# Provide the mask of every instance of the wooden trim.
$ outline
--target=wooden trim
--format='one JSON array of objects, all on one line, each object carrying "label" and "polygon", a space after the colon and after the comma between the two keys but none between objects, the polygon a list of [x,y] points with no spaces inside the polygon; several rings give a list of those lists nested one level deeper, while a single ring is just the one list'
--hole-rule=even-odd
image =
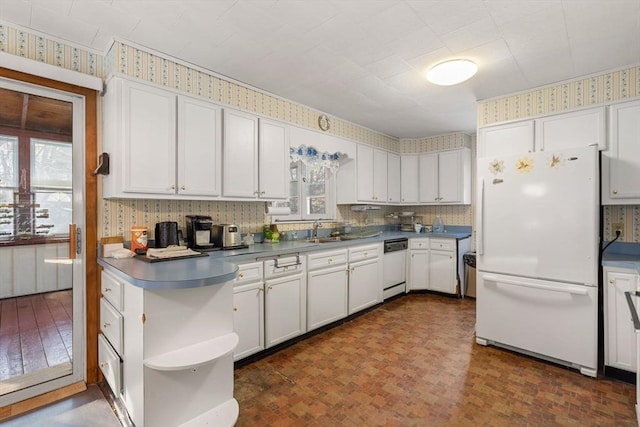
[{"label": "wooden trim", "polygon": [[5,406],[0,408],[0,422],[46,405],[63,399],[86,390],[88,386],[83,382],[78,382],[67,386],[14,404]]},{"label": "wooden trim", "polygon": [[[98,93],[94,90],[0,67],[0,77],[12,79],[85,96],[85,226],[84,235],[86,250],[85,256],[86,282],[85,294],[86,332],[85,340],[86,344],[86,383],[95,383],[99,381],[100,377],[98,366],[98,351],[99,313],[100,281],[97,259],[97,177],[92,173],[97,167],[98,97]],[[49,403],[44,401],[42,405]]]}]

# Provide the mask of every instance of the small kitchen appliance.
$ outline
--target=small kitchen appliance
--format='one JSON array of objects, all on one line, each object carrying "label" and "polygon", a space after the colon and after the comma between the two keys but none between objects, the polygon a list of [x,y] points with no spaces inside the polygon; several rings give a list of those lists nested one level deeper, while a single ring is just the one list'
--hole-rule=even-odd
[{"label": "small kitchen appliance", "polygon": [[178,226],[177,222],[169,221],[165,221],[163,222],[156,223],[155,228],[155,248],[165,248],[169,246],[175,245],[175,246],[179,245],[178,236]]},{"label": "small kitchen appliance", "polygon": [[249,247],[246,245],[242,244],[240,232],[238,226],[233,224],[221,224],[212,226],[212,241],[215,247],[219,247],[223,249],[239,249]]},{"label": "small kitchen appliance", "polygon": [[196,215],[186,215],[187,229],[187,246],[196,250],[213,250],[215,246],[212,237],[213,220],[210,216]]}]

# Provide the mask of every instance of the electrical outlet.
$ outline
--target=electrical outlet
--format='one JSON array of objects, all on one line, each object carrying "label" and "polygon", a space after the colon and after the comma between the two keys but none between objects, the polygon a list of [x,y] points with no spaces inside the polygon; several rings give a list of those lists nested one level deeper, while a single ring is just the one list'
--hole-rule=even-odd
[{"label": "electrical outlet", "polygon": [[621,223],[616,223],[612,224],[612,232],[615,237],[617,231],[619,230],[620,232],[620,238],[623,238],[624,234],[624,225]]}]

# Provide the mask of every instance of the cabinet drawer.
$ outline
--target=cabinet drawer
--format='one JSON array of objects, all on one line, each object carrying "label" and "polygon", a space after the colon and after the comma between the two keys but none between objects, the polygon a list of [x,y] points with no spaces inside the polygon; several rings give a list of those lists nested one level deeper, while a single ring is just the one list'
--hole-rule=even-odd
[{"label": "cabinet drawer", "polygon": [[123,329],[123,317],[105,298],[101,298],[100,305],[100,324],[101,330],[106,338],[108,339],[118,354],[122,355]]},{"label": "cabinet drawer", "polygon": [[103,373],[106,380],[116,397],[119,397],[121,392],[121,387],[122,365],[119,357],[107,340],[101,333],[98,338],[98,342],[99,346],[98,351],[98,361],[100,369]]},{"label": "cabinet drawer", "polygon": [[455,251],[456,247],[455,243],[455,239],[430,239],[430,249],[440,250],[447,251]]},{"label": "cabinet drawer", "polygon": [[101,278],[101,292],[104,298],[105,298],[119,311],[123,312],[123,289],[124,285],[122,281],[110,273],[102,269]]},{"label": "cabinet drawer", "polygon": [[326,252],[312,253],[307,256],[308,261],[307,263],[309,272],[310,271],[321,268],[343,265],[347,263],[347,256],[348,252],[347,249],[331,251]]},{"label": "cabinet drawer", "polygon": [[261,282],[263,279],[263,262],[253,262],[255,263],[242,264],[238,265],[239,269],[238,275],[234,281],[234,286],[238,286],[252,283]]},{"label": "cabinet drawer", "polygon": [[264,261],[265,275],[265,279],[284,276],[296,273],[300,271],[304,271],[304,266],[303,264],[304,256],[299,256],[296,255],[292,256],[285,256],[272,260]]},{"label": "cabinet drawer", "polygon": [[409,239],[409,249],[429,249],[429,239],[427,238],[420,238],[416,239]]},{"label": "cabinet drawer", "polygon": [[376,258],[380,256],[380,251],[381,245],[377,244],[372,244],[374,245],[361,246],[353,248],[349,248],[349,263],[359,261]]}]

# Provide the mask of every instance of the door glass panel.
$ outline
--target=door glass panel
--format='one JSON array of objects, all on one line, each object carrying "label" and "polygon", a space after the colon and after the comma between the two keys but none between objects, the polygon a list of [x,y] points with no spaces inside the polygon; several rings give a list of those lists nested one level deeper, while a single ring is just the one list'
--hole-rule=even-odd
[{"label": "door glass panel", "polygon": [[[80,314],[82,279],[76,283],[80,269],[69,257],[69,225],[74,222],[74,212],[82,212],[74,202],[74,160],[81,161],[77,149],[84,146],[84,122],[77,119],[83,103],[68,94],[0,79],[0,272],[0,338],[0,403],[18,401],[77,381],[84,376],[79,349],[82,336],[75,321],[83,327],[84,319]],[[81,129],[73,127],[77,120]]]}]

